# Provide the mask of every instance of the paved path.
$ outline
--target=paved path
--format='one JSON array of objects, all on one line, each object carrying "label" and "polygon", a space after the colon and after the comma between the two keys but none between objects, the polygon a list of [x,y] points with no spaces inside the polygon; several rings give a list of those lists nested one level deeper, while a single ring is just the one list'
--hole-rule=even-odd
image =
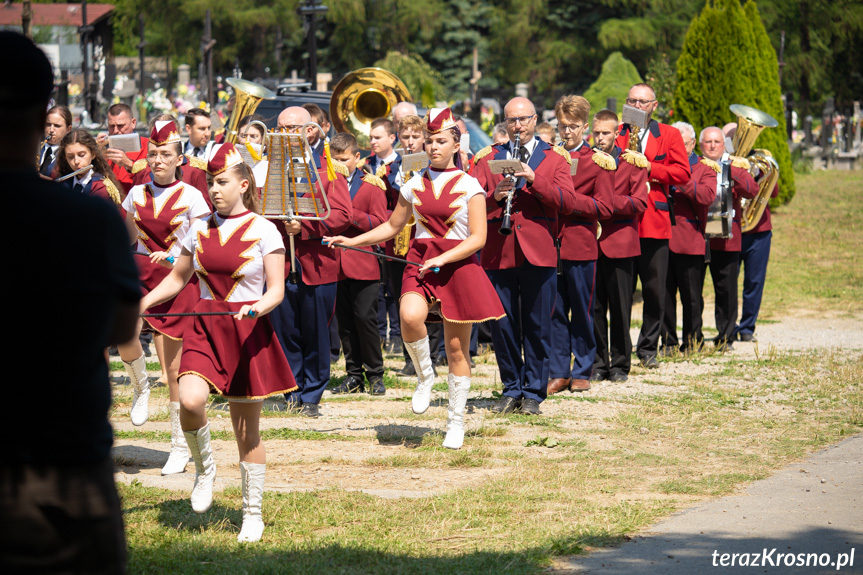
[{"label": "paved path", "polygon": [[[680,512],[619,547],[557,562],[552,571],[558,573],[570,572],[603,575],[633,574],[696,575],[707,573],[754,574],[758,573],[781,574],[863,573],[863,433],[818,452],[802,462],[790,465],[771,477],[751,484],[742,494],[726,497]],[[751,554],[742,559],[750,565],[741,567],[741,555],[735,559],[735,567],[731,566],[732,554]],[[781,554],[794,554],[791,568]],[[796,566],[798,560],[809,561],[809,566]],[[812,565],[816,559],[827,564],[823,566]],[[756,554],[758,566],[751,564]]]}]

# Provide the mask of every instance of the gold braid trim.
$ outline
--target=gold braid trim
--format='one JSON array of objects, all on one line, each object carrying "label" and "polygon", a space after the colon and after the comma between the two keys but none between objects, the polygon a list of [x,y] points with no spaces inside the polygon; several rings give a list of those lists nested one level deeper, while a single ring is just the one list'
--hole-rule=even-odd
[{"label": "gold braid trim", "polygon": [[626,162],[640,168],[644,168],[645,169],[649,167],[649,162],[644,154],[640,152],[634,150],[630,150],[626,149],[628,150],[624,150],[621,156]]},{"label": "gold braid trim", "polygon": [[741,168],[746,170],[750,170],[751,166],[750,162],[746,158],[734,156],[729,156],[732,162],[732,166],[737,168]]},{"label": "gold braid trim", "polygon": [[703,158],[699,161],[717,173],[721,172],[721,166],[717,162],[712,160],[708,158]]},{"label": "gold braid trim", "polygon": [[380,177],[370,174],[366,174],[362,177],[362,181],[378,187],[386,192],[386,186],[384,182]]},{"label": "gold braid trim", "polygon": [[611,155],[608,154],[599,150],[594,150],[593,154],[592,159],[597,165],[606,170],[611,171],[616,170],[616,163]]},{"label": "gold braid trim", "polygon": [[207,167],[207,162],[201,158],[195,157],[187,157],[189,163],[192,167],[200,169],[206,171]]},{"label": "gold braid trim", "polygon": [[146,159],[141,159],[133,163],[132,170],[132,174],[136,174],[140,172],[146,168],[148,164]]},{"label": "gold braid trim", "polygon": [[378,176],[376,177],[382,178],[386,176],[386,173],[388,164],[383,164],[377,168],[375,175]]},{"label": "gold braid trim", "polygon": [[571,156],[569,152],[565,150],[562,146],[554,145],[556,146],[552,146],[552,150],[561,155],[567,162],[571,167],[572,163]]},{"label": "gold braid trim", "polygon": [[347,166],[333,159],[332,163],[334,171],[341,174],[347,178],[349,174]]},{"label": "gold braid trim", "polygon": [[362,170],[362,169],[366,164],[367,163],[365,158],[361,158],[357,163],[356,168]]},{"label": "gold braid trim", "polygon": [[116,205],[120,205],[122,202],[120,192],[111,180],[107,178],[103,178],[103,182],[107,190],[109,196]]},{"label": "gold braid trim", "polygon": [[475,154],[474,158],[475,162],[479,162],[483,157],[487,155],[493,151],[493,147],[490,145],[485,147]]}]

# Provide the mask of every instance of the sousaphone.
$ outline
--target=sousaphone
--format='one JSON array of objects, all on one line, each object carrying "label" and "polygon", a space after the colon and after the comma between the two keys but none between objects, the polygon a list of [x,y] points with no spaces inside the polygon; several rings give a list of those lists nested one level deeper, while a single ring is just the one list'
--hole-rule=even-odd
[{"label": "sousaphone", "polygon": [[278,97],[275,93],[268,89],[253,82],[236,78],[229,78],[225,81],[234,89],[234,105],[233,110],[225,129],[225,142],[236,144],[238,137],[237,127],[241,119],[254,113],[262,100],[269,100]]},{"label": "sousaphone", "polygon": [[330,105],[330,114],[335,132],[349,132],[356,138],[360,149],[369,150],[369,136],[371,123],[376,119],[389,116],[394,106],[403,101],[412,101],[411,95],[403,82],[388,70],[371,67],[359,69],[349,73],[340,80],[333,92]]}]

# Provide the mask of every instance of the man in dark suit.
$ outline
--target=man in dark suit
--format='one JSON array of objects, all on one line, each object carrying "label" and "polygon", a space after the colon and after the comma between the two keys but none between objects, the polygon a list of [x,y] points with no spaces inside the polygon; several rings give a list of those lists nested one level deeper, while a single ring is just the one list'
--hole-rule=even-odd
[{"label": "man in dark suit", "polygon": [[[649,162],[647,169],[651,189],[648,204],[639,225],[639,232],[641,252],[637,264],[637,271],[641,279],[644,304],[642,329],[637,342],[637,354],[643,366],[650,368],[658,368],[656,360],[665,298],[665,287],[668,264],[668,246],[672,233],[669,198],[669,186],[682,185],[689,181],[691,175],[686,151],[679,131],[650,118],[647,128],[640,131],[633,141],[638,151],[644,154]],[[654,90],[648,84],[636,84],[630,89],[626,103],[652,115],[658,104]],[[628,124],[623,124],[616,143],[621,149],[627,149],[633,132]]]},{"label": "man in dark suit", "polygon": [[[705,270],[705,241],[704,234],[708,207],[715,198],[719,165],[711,160],[699,158],[694,152],[696,137],[694,129],[689,123],[677,122],[671,126],[680,131],[688,154],[692,177],[685,185],[672,187],[677,222],[670,241],[669,268],[667,276],[662,333],[663,352],[667,354],[675,352],[678,345],[680,352],[685,354],[699,350],[703,342],[702,325],[703,299],[702,295]],[[679,290],[682,309],[682,341],[677,338],[676,294]]]},{"label": "man in dark suit", "polygon": [[[494,412],[505,413],[519,409],[528,414],[539,414],[539,403],[545,399],[549,373],[549,351],[551,347],[551,314],[553,310],[556,290],[557,249],[555,245],[558,212],[568,213],[574,210],[575,197],[570,170],[571,161],[568,154],[557,151],[534,136],[537,119],[535,107],[527,98],[516,97],[503,109],[510,142],[485,148],[475,156],[474,175],[487,192],[488,231],[486,244],[482,251],[482,263],[503,304],[507,317],[492,323],[492,336],[504,390],[502,399],[492,408]],[[514,181],[492,172],[488,162],[500,159],[519,159],[523,168],[514,174]],[[514,192],[511,209],[511,235],[499,234],[507,196]],[[513,145],[517,134],[520,141],[520,147]]]},{"label": "man in dark suit", "polygon": [[554,109],[563,141],[562,148],[569,154],[577,168],[572,178],[575,195],[574,213],[558,215],[558,242],[560,253],[560,274],[557,278],[557,295],[552,321],[552,351],[550,361],[550,378],[547,391],[549,395],[568,389],[577,392],[589,390],[596,350],[593,320],[593,306],[598,246],[597,239],[598,221],[611,216],[616,164],[613,158],[601,150],[592,150],[582,138],[589,125],[590,103],[581,96],[567,95],[559,99]]},{"label": "man in dark suit", "polygon": [[630,334],[630,326],[635,262],[640,252],[638,233],[638,222],[648,203],[647,160],[643,155],[629,150],[623,151],[614,144],[618,133],[618,118],[615,112],[603,108],[594,117],[592,131],[596,147],[613,156],[617,164],[614,179],[614,192],[612,196],[612,215],[601,221],[602,231],[599,240],[599,256],[597,262],[594,314],[597,349],[590,380],[599,381],[607,379],[614,382],[626,381],[630,370],[632,345]]}]

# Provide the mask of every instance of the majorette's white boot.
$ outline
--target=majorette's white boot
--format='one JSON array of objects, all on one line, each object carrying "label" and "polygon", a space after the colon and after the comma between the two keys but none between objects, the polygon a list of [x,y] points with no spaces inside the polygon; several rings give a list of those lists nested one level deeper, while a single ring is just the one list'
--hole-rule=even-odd
[{"label": "majorette's white boot", "polygon": [[123,362],[126,372],[130,379],[134,389],[133,402],[130,415],[133,425],[140,426],[148,421],[149,411],[150,383],[146,370],[145,356],[144,355],[130,362]]},{"label": "majorette's white boot", "polygon": [[256,542],[260,540],[265,527],[262,518],[262,501],[264,488],[266,464],[240,462],[240,466],[243,500],[243,518],[241,530],[237,538],[238,542]]},{"label": "majorette's white boot", "polygon": [[183,431],[196,468],[196,478],[191,497],[191,502],[193,510],[198,513],[204,513],[211,507],[213,496],[213,487],[216,475],[216,468],[212,454],[209,423],[195,431]]},{"label": "majorette's white boot", "polygon": [[424,413],[428,409],[430,402],[432,388],[434,384],[434,373],[430,353],[429,340],[427,335],[423,339],[413,342],[403,342],[406,348],[416,370],[418,379],[418,383],[415,392],[412,397],[412,409],[414,413],[419,414]]},{"label": "majorette's white boot", "polygon": [[451,449],[459,449],[462,447],[464,438],[464,418],[465,410],[471,383],[470,376],[456,376],[450,373],[448,378],[449,398],[447,428],[447,432],[443,443],[443,447]]},{"label": "majorette's white boot", "polygon": [[170,402],[169,407],[170,411],[171,431],[171,448],[168,459],[161,471],[161,476],[170,475],[184,472],[189,460],[189,451],[185,437],[181,427],[179,414],[180,406],[179,402]]}]

